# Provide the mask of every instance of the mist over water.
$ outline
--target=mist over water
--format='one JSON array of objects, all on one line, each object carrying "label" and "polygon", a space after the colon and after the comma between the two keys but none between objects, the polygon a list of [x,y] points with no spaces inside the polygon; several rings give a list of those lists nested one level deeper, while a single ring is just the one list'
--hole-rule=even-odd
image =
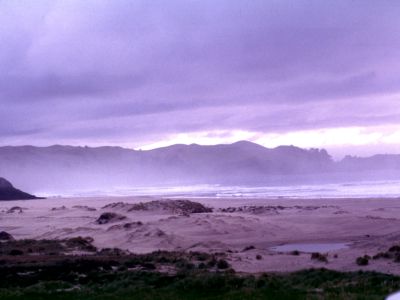
[{"label": "mist over water", "polygon": [[50,197],[58,196],[67,197],[83,197],[106,196],[143,196],[178,197],[198,197],[233,198],[262,198],[269,199],[280,198],[299,199],[322,198],[395,198],[400,197],[400,180],[394,180],[390,181],[370,181],[339,183],[306,185],[268,186],[229,186],[204,184],[200,185],[173,186],[155,187],[133,187],[135,188],[124,187],[101,190],[71,191],[61,194],[45,192],[40,193],[40,195]]},{"label": "mist over water", "polygon": [[0,177],[6,178],[18,188],[38,196],[121,196],[154,195],[170,197],[199,197],[300,198],[375,197],[398,197],[400,193],[400,155],[377,155],[365,158],[347,157],[340,161],[334,161],[325,150],[315,149],[303,149],[291,146],[282,146],[270,149],[244,140],[236,143],[210,146],[192,145],[178,145],[146,151],[141,151],[112,147],[102,147],[96,148],[64,146],[38,147],[0,147]]}]

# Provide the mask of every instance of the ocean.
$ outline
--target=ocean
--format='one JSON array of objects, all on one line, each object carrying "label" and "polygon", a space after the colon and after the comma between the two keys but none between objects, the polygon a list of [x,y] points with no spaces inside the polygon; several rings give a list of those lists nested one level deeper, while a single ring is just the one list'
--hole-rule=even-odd
[{"label": "ocean", "polygon": [[202,185],[172,186],[156,187],[121,187],[108,190],[84,191],[69,191],[60,195],[52,193],[43,192],[39,195],[46,196],[79,197],[106,196],[161,196],[173,198],[178,197],[197,198],[201,197],[224,198],[266,198],[270,199],[283,198],[303,198],[307,199],[318,198],[373,198],[388,197],[393,198],[400,197],[400,180],[393,180],[389,181],[375,181],[349,182],[325,184],[305,185],[271,186],[246,186]]}]

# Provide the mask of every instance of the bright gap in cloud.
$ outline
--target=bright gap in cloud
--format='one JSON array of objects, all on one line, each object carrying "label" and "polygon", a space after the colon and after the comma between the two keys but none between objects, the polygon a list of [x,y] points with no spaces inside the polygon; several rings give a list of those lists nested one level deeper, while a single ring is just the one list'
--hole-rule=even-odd
[{"label": "bright gap in cloud", "polygon": [[205,131],[175,134],[171,135],[164,139],[160,141],[142,146],[136,149],[148,150],[168,146],[175,144],[192,144],[194,143],[202,145],[210,145],[228,143],[233,143],[238,141],[243,140],[253,141],[257,134],[257,133],[248,131],[238,130],[215,130],[211,131]]},{"label": "bright gap in cloud", "polygon": [[370,131],[361,127],[349,127],[345,128],[332,128],[313,130],[301,131],[297,131],[280,134],[276,133],[266,134],[254,141],[268,147],[275,147],[281,145],[293,145],[304,148],[333,146],[358,145],[366,145],[378,143],[381,141],[384,135],[379,131]]},{"label": "bright gap in cloud", "polygon": [[[295,131],[284,133],[266,133],[253,131],[235,130],[220,130],[182,133],[171,135],[161,141],[148,144],[137,149],[147,150],[177,144],[190,144],[194,143],[202,145],[208,145],[232,143],[241,140],[246,140],[254,142],[267,147],[272,148],[283,145],[292,145],[303,148],[324,148],[328,150],[333,149],[333,156],[336,152],[343,156],[343,151],[337,151],[337,149],[360,149],[360,147],[367,149],[370,148],[381,153],[386,153],[386,149],[393,151],[393,146],[399,146],[400,152],[400,128],[397,126],[381,126],[377,127],[353,127],[327,128],[312,130]],[[368,154],[368,150],[360,154]],[[347,154],[357,154],[351,152]]]}]

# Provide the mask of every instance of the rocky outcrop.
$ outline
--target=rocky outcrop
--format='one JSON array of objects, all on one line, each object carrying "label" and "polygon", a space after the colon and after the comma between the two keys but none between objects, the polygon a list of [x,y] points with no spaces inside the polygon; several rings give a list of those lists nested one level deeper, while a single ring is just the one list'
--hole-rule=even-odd
[{"label": "rocky outcrop", "polygon": [[13,187],[13,186],[10,182],[5,179],[0,177],[0,200],[21,200],[32,199],[36,199],[38,198],[33,195],[29,194],[22,191]]}]

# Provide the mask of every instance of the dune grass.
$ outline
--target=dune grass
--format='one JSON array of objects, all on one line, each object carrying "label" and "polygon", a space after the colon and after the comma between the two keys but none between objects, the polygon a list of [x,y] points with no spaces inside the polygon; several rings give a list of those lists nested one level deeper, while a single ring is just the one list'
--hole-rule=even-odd
[{"label": "dune grass", "polygon": [[[55,241],[41,240],[37,241],[31,240],[11,241],[0,244],[0,300],[111,300],[118,299],[135,300],[175,300],[184,299],[193,300],[208,299],[212,300],[265,299],[383,299],[389,294],[400,289],[400,277],[376,272],[340,272],[324,269],[312,269],[284,274],[262,274],[252,275],[235,273],[230,266],[225,253],[177,252],[158,251],[147,254],[137,254],[127,253],[118,249],[109,249],[97,250],[91,246],[90,240],[81,238]],[[69,255],[68,251],[77,249],[84,250],[89,254],[81,256]],[[18,254],[12,253],[15,249],[20,250]]]},{"label": "dune grass", "polygon": [[99,269],[96,262],[86,262],[85,266],[77,264],[78,266],[61,264],[47,268],[35,273],[23,272],[18,272],[7,276],[2,272],[1,278],[0,299],[20,300],[33,299],[71,300],[84,299],[91,300],[110,299],[162,299],[166,300],[179,299],[316,299],[382,299],[391,292],[400,289],[400,277],[371,272],[342,273],[323,269],[315,269],[285,274],[263,274],[259,276],[240,275],[230,271],[223,272],[219,271],[202,270],[185,267],[173,275],[150,270],[133,271],[122,268],[106,268],[104,262]]}]

